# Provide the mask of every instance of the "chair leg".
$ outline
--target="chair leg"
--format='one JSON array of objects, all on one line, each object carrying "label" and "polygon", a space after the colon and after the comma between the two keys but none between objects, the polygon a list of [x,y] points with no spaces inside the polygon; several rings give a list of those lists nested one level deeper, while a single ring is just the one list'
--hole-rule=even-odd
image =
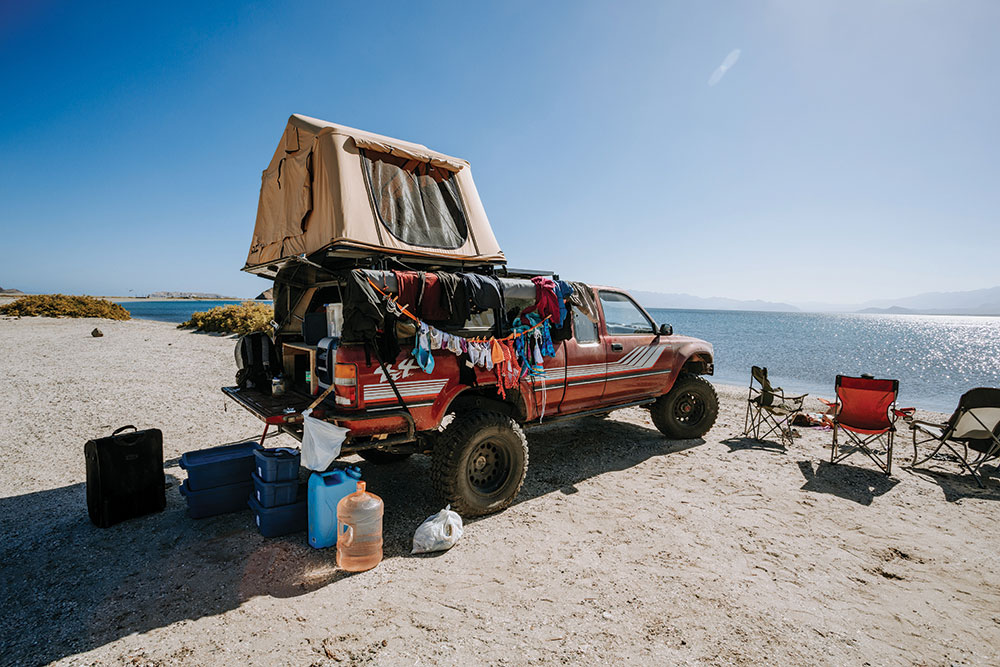
[{"label": "chair leg", "polygon": [[887,453],[886,476],[891,476],[892,464],[893,453],[894,431],[889,431],[887,441]]},{"label": "chair leg", "polygon": [[838,444],[837,440],[838,434],[838,425],[835,421],[833,430],[832,441],[831,464],[835,464],[836,460]]}]

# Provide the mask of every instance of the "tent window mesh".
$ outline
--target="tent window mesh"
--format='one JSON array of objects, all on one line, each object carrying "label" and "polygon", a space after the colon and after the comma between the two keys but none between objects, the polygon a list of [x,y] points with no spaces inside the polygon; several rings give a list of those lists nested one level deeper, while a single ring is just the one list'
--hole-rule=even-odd
[{"label": "tent window mesh", "polygon": [[362,161],[367,181],[379,219],[394,237],[412,246],[454,250],[464,245],[468,237],[468,227],[459,192],[456,176],[453,172],[419,161],[368,150],[361,150]]}]

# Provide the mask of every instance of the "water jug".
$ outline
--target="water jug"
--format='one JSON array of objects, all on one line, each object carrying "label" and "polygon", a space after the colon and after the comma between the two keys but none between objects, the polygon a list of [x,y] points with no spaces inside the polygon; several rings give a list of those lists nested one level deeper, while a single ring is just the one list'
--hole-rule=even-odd
[{"label": "water jug", "polygon": [[338,468],[328,472],[313,472],[308,481],[308,541],[311,546],[318,549],[335,545],[337,540],[337,510],[340,500],[354,491],[357,482],[361,477],[361,470],[355,466]]},{"label": "water jug", "polygon": [[338,533],[336,563],[342,569],[353,572],[365,571],[376,566],[382,560],[382,534],[383,502],[379,497],[365,491],[365,482],[357,481],[357,491],[343,498],[338,505],[337,514]]}]

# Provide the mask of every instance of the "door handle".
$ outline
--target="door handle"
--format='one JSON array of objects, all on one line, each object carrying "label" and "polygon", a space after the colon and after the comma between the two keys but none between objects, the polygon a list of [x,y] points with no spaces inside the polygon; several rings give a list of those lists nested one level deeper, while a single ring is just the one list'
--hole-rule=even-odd
[{"label": "door handle", "polygon": [[611,350],[614,351],[622,351],[624,346],[620,343],[612,343],[611,346]]}]

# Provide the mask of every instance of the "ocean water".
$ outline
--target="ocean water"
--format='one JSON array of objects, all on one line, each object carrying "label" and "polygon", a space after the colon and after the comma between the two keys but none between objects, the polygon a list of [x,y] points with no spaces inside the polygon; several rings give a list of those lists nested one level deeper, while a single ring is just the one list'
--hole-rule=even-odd
[{"label": "ocean water", "polygon": [[657,322],[671,324],[675,332],[704,339],[714,344],[716,357],[715,380],[726,384],[749,385],[751,365],[766,366],[773,385],[832,400],[836,374],[857,375],[864,373],[900,381],[900,405],[951,413],[964,391],[979,386],[1000,387],[1000,317],[808,313],[650,309]]},{"label": "ocean water", "polygon": [[171,300],[169,301],[139,301],[117,302],[129,311],[133,318],[179,323],[189,320],[194,312],[206,311],[216,306],[241,303],[243,300],[207,300],[201,301],[189,300]]},{"label": "ocean water", "polygon": [[[727,384],[748,385],[751,365],[767,366],[773,383],[785,389],[833,399],[834,376],[866,373],[900,380],[900,404],[951,413],[963,391],[979,386],[1000,386],[1000,317],[933,316],[903,315],[806,313],[649,309],[658,323],[670,323],[676,333],[694,336],[711,342],[715,349],[715,380]],[[129,301],[121,304],[136,318],[178,323],[188,320],[193,312],[241,301],[176,301]]]}]

